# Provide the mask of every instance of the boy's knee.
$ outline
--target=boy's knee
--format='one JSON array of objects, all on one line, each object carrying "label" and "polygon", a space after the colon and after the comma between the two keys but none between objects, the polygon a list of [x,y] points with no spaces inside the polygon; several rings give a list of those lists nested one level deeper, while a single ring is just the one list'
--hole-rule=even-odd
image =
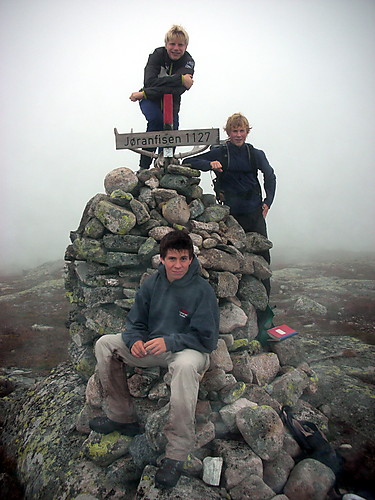
[{"label": "boy's knee", "polygon": [[101,348],[104,345],[105,341],[104,336],[102,336],[98,339],[97,340],[95,344],[95,351],[97,348]]},{"label": "boy's knee", "polygon": [[94,350],[95,350],[95,354],[97,357],[99,353],[104,353],[107,351],[111,351],[113,350],[112,343],[110,337],[110,335],[102,335],[96,342]]},{"label": "boy's knee", "polygon": [[181,374],[182,374],[187,377],[187,376],[191,375],[195,377],[198,376],[198,372],[197,368],[194,363],[193,364],[191,360],[184,358],[174,364],[173,369],[173,371],[174,375]]},{"label": "boy's knee", "polygon": [[195,367],[193,363],[188,359],[184,358],[180,360],[176,363],[176,365],[177,367],[183,370],[195,369]]}]

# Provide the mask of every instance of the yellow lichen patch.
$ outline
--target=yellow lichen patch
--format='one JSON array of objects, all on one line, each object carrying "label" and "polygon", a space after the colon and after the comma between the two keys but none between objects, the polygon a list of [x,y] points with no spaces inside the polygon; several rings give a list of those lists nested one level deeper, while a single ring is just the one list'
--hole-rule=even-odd
[{"label": "yellow lichen patch", "polygon": [[90,455],[94,458],[101,457],[109,453],[111,449],[115,444],[118,440],[121,435],[116,431],[109,434],[102,436],[99,442],[89,444],[87,449]]},{"label": "yellow lichen patch", "polygon": [[245,390],[246,388],[246,384],[243,382],[239,384],[238,388],[235,389],[232,394],[233,394],[233,397],[239,399]]},{"label": "yellow lichen patch", "polygon": [[236,350],[242,347],[248,347],[249,342],[248,341],[247,339],[235,339],[232,346],[232,350]]}]

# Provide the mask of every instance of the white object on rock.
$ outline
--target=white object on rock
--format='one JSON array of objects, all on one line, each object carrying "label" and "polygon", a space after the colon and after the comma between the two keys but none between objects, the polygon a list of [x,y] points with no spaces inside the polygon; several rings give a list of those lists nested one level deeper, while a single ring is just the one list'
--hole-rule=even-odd
[{"label": "white object on rock", "polygon": [[203,461],[203,481],[207,484],[214,486],[218,486],[220,483],[220,478],[222,469],[223,461],[223,457],[206,457]]},{"label": "white object on rock", "polygon": [[348,494],[343,495],[342,500],[366,500],[365,498],[352,493],[348,493]]}]

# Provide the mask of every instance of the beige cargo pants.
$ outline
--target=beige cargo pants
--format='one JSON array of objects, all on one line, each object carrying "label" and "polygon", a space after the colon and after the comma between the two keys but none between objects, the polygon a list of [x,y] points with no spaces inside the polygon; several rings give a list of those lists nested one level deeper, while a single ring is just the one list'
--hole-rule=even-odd
[{"label": "beige cargo pants", "polygon": [[108,418],[117,422],[128,423],[135,422],[137,419],[133,402],[126,382],[125,365],[136,367],[151,367],[158,366],[167,368],[171,376],[171,392],[168,421],[164,429],[167,440],[166,457],[176,460],[186,460],[188,454],[194,448],[195,432],[195,412],[200,381],[204,373],[209,368],[209,355],[189,348],[176,353],[168,352],[157,355],[149,355],[143,358],[138,358],[132,355],[122,339],[121,334],[109,334],[101,337],[97,342],[95,348],[95,353],[97,360],[97,372],[103,389],[104,401],[103,408]]}]

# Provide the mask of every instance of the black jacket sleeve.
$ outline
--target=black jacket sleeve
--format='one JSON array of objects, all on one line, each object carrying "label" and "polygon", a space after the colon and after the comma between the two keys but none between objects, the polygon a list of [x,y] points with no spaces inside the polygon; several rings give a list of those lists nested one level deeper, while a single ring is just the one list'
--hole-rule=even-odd
[{"label": "black jacket sleeve", "polygon": [[273,202],[275,196],[276,186],[276,176],[273,169],[269,163],[264,152],[261,150],[255,150],[257,155],[257,165],[258,169],[262,172],[263,178],[264,188],[266,195],[264,202],[270,209]]},{"label": "black jacket sleeve", "polygon": [[208,171],[212,170],[210,163],[213,161],[222,161],[222,147],[215,147],[210,150],[211,151],[187,158],[183,160],[183,164],[191,164],[192,168],[197,169],[201,171]]},{"label": "black jacket sleeve", "polygon": [[153,100],[161,97],[165,94],[171,94],[175,96],[180,96],[187,90],[184,86],[178,87],[158,86],[156,87],[146,87],[142,89],[144,91],[146,100],[147,99],[151,99]]}]

